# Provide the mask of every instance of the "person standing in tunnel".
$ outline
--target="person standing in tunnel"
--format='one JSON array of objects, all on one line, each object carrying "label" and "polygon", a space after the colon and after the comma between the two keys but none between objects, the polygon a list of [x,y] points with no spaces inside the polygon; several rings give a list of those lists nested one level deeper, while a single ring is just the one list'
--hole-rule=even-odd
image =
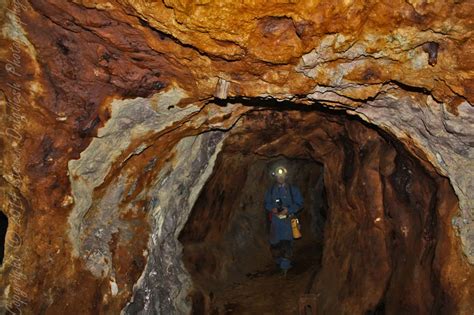
[{"label": "person standing in tunnel", "polygon": [[299,189],[295,186],[291,185],[286,182],[287,174],[286,168],[282,167],[278,167],[272,174],[275,180],[274,184],[266,191],[264,205],[268,220],[270,220],[270,226],[269,239],[272,255],[283,274],[286,275],[287,270],[292,267],[291,260],[293,249],[293,237],[291,223],[291,219],[303,207],[303,198]]}]

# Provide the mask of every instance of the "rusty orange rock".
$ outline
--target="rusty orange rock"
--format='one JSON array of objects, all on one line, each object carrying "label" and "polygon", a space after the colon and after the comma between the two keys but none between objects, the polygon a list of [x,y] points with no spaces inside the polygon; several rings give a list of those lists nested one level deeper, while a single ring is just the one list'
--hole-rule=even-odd
[{"label": "rusty orange rock", "polygon": [[[186,313],[191,307],[185,297],[192,284],[181,258],[182,247],[177,237],[224,147],[234,141],[243,153],[253,144],[256,152],[272,157],[282,147],[295,158],[307,157],[308,152],[325,160],[331,172],[327,179],[339,178],[337,172],[347,166],[349,153],[325,142],[316,147],[300,135],[319,138],[342,133],[355,144],[379,138],[380,145],[354,152],[368,156],[354,165],[355,181],[343,184],[348,190],[347,197],[361,219],[373,214],[362,209],[368,199],[360,199],[364,193],[378,195],[377,212],[395,207],[403,191],[396,191],[397,183],[381,183],[380,175],[406,174],[378,134],[388,133],[406,151],[407,168],[432,183],[425,187],[418,180],[411,186],[414,203],[402,202],[401,216],[392,220],[403,246],[418,248],[415,255],[402,251],[411,264],[407,269],[424,274],[419,289],[426,289],[429,283],[425,271],[432,270],[438,283],[430,299],[446,296],[446,304],[438,309],[461,314],[472,314],[472,265],[474,261],[474,238],[472,136],[474,91],[472,17],[474,7],[470,1],[355,1],[212,1],[170,0],[154,2],[76,0],[72,2],[10,0],[0,3],[1,43],[0,101],[2,117],[2,211],[10,218],[0,284],[5,289],[5,308],[17,307],[27,313],[133,313],[144,308],[146,298],[162,313]],[[329,276],[344,268],[344,274],[366,285],[375,283],[351,272],[362,268],[364,258],[352,252],[352,265],[340,259],[340,247],[349,244],[350,235],[338,235],[336,225],[329,239],[323,267]],[[352,305],[357,313],[376,308],[382,297],[380,287],[364,297],[350,294],[342,279],[333,285],[348,301],[340,303],[341,310]],[[324,129],[312,110],[337,111],[364,119],[370,131],[330,120]],[[396,283],[386,289],[392,300],[383,305],[393,310],[409,294]],[[415,307],[422,297],[414,294],[407,301],[407,309],[423,313],[429,309],[428,303]],[[370,230],[370,235],[382,249],[388,228]],[[243,119],[254,110],[272,109],[248,125]],[[293,131],[269,144],[271,134],[259,129],[280,132],[285,128]],[[413,267],[415,256],[425,264],[428,256],[434,259],[430,268]],[[419,237],[403,238],[404,223],[413,227]],[[414,289],[418,284],[401,269],[395,272]],[[380,261],[381,271],[391,270],[388,252]],[[432,219],[437,229],[418,230],[418,219],[429,225]],[[339,212],[340,219],[355,229],[353,218]],[[411,211],[418,206],[425,209],[417,220]],[[300,113],[280,116],[280,111],[292,108]],[[349,299],[356,297],[364,301],[366,309]],[[239,141],[228,134],[244,130]],[[355,232],[362,247],[367,245],[362,234]],[[362,189],[364,180],[374,184]],[[337,205],[338,195],[329,196]],[[382,206],[382,195],[390,200]],[[335,159],[326,157],[338,151]],[[323,288],[323,275],[317,284]],[[170,196],[179,192],[178,200]]]}]

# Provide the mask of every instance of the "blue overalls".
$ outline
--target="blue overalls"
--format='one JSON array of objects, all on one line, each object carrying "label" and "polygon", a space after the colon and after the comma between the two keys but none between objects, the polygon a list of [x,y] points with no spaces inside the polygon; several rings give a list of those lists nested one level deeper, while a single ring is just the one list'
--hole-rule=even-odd
[{"label": "blue overalls", "polygon": [[[280,219],[276,214],[272,214],[271,218],[270,235],[269,240],[274,258],[281,269],[286,270],[291,267],[291,260],[290,260],[292,252],[293,238],[290,218]],[[282,206],[288,208],[288,214],[294,214],[303,206],[303,200],[300,191],[297,187],[286,184],[279,184],[277,183],[268,189],[265,195],[265,207],[268,217],[273,208],[277,208],[278,206],[276,200],[280,199],[282,203]]]}]

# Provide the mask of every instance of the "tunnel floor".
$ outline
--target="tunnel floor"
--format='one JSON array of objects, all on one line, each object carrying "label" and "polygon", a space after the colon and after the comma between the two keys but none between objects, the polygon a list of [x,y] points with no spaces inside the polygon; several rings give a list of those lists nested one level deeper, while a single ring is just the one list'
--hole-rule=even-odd
[{"label": "tunnel floor", "polygon": [[319,271],[322,251],[322,243],[302,239],[295,242],[294,262],[294,267],[288,271],[286,277],[282,275],[276,266],[268,265],[264,270],[257,270],[246,275],[246,279],[243,281],[231,283],[220,291],[216,292],[212,301],[213,309],[213,314],[297,314],[299,297],[308,289],[308,284],[312,284],[313,275]]}]

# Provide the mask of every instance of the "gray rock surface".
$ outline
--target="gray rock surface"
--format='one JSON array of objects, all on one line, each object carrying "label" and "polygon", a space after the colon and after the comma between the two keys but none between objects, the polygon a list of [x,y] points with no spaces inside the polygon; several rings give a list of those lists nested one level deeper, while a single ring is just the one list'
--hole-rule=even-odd
[{"label": "gray rock surface", "polygon": [[[70,225],[69,236],[76,256],[81,255],[85,256],[87,268],[96,276],[104,276],[107,272],[104,261],[108,258],[110,264],[110,255],[107,243],[116,227],[112,221],[118,214],[113,212],[123,198],[123,187],[126,175],[122,174],[108,190],[103,200],[93,200],[93,191],[102,184],[109,173],[114,163],[121,162],[117,160],[134,141],[147,135],[159,133],[189,115],[200,110],[197,106],[189,106],[183,109],[176,106],[170,108],[186,95],[180,89],[172,89],[168,92],[157,94],[149,99],[139,98],[130,100],[116,101],[112,102],[112,116],[105,126],[99,130],[98,135],[82,153],[80,159],[69,161],[69,173],[74,201],[74,206],[68,220]],[[93,217],[85,218],[88,212],[94,204],[99,205]],[[145,147],[137,145],[132,154],[139,154]]]},{"label": "gray rock surface", "polygon": [[134,293],[132,301],[123,309],[122,314],[186,314],[190,312],[190,306],[186,298],[191,284],[189,276],[183,265],[182,258],[182,247],[177,238],[188,217],[194,203],[207,178],[211,175],[215,159],[226,133],[219,131],[213,131],[194,137],[183,138],[177,146],[177,161],[171,165],[166,165],[147,194],[153,198],[153,207],[151,215],[152,232],[149,245],[149,253],[147,265],[141,277],[134,287]]}]

